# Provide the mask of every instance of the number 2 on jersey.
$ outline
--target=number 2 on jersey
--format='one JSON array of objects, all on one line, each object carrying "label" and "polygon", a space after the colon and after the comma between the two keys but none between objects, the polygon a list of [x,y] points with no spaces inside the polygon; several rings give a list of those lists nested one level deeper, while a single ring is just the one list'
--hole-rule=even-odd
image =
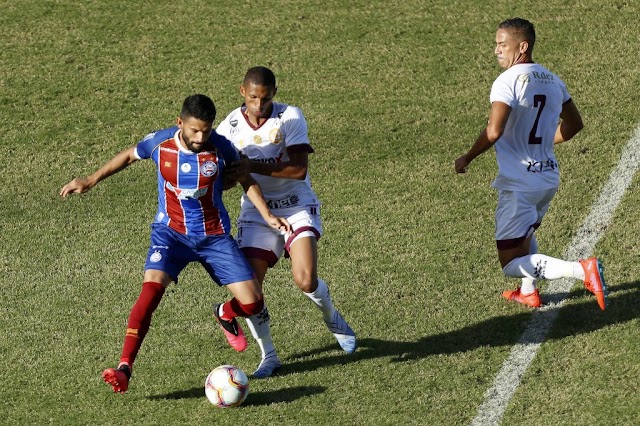
[{"label": "number 2 on jersey", "polygon": [[542,137],[537,137],[536,135],[540,116],[544,108],[546,101],[546,95],[534,95],[534,99],[533,106],[538,108],[537,115],[532,128],[529,135],[529,144],[542,144]]}]

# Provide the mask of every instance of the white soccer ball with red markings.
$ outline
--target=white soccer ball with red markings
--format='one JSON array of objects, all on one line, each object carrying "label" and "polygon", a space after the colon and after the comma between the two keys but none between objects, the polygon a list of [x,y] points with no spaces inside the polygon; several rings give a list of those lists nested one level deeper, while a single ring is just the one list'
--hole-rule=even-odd
[{"label": "white soccer ball with red markings", "polygon": [[205,383],[205,394],[209,401],[214,405],[221,408],[233,407],[241,405],[245,400],[249,392],[249,381],[247,375],[238,367],[231,365],[222,365],[211,371],[207,377]]}]

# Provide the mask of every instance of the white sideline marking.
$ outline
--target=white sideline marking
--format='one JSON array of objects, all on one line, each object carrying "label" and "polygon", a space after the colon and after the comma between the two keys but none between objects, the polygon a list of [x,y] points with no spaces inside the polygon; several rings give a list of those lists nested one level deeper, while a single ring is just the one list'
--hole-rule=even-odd
[{"label": "white sideline marking", "polygon": [[[541,308],[535,311],[523,334],[506,359],[496,377],[491,388],[485,392],[485,399],[471,423],[472,426],[499,425],[508,404],[520,383],[522,378],[556,319],[568,293],[575,283],[574,278],[549,281],[547,300],[552,299]],[[617,207],[631,183],[640,161],[640,127],[637,127],[633,136],[627,144],[615,169],[611,174],[581,227],[576,234],[567,250],[565,258],[572,260],[588,257],[607,228]]]}]

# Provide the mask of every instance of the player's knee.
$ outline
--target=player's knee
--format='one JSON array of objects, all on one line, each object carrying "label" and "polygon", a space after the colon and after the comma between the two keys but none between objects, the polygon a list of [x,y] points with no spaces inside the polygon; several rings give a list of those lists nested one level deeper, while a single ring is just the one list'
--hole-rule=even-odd
[{"label": "player's knee", "polygon": [[294,281],[298,288],[306,293],[310,293],[316,290],[318,284],[317,279],[313,279],[310,274],[299,274],[294,277]]}]

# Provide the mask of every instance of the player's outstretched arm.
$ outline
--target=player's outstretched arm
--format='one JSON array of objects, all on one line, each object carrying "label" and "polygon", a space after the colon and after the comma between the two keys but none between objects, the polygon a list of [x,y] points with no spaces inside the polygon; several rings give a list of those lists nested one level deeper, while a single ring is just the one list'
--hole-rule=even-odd
[{"label": "player's outstretched arm", "polygon": [[279,178],[302,180],[306,178],[308,166],[308,152],[291,149],[288,149],[289,160],[271,163],[249,160],[245,155],[243,158],[228,165],[225,171],[225,176],[229,179],[235,179],[248,173],[252,173]]},{"label": "player's outstretched arm", "polygon": [[299,180],[303,180],[307,177],[309,151],[304,151],[296,150],[291,147],[287,149],[289,160],[273,163],[258,162],[254,161],[250,163],[251,169],[251,173],[254,173],[279,178],[283,178]]},{"label": "player's outstretched arm", "polygon": [[62,187],[60,194],[63,198],[72,193],[82,193],[86,192],[95,186],[98,182],[122,170],[137,160],[135,153],[135,145],[117,154],[93,174],[83,178],[76,178],[71,181]]},{"label": "player's outstretched arm", "polygon": [[240,181],[249,199],[258,210],[266,222],[273,228],[285,232],[291,232],[291,226],[285,218],[277,217],[272,214],[264,198],[259,184],[248,174],[244,179]]}]

